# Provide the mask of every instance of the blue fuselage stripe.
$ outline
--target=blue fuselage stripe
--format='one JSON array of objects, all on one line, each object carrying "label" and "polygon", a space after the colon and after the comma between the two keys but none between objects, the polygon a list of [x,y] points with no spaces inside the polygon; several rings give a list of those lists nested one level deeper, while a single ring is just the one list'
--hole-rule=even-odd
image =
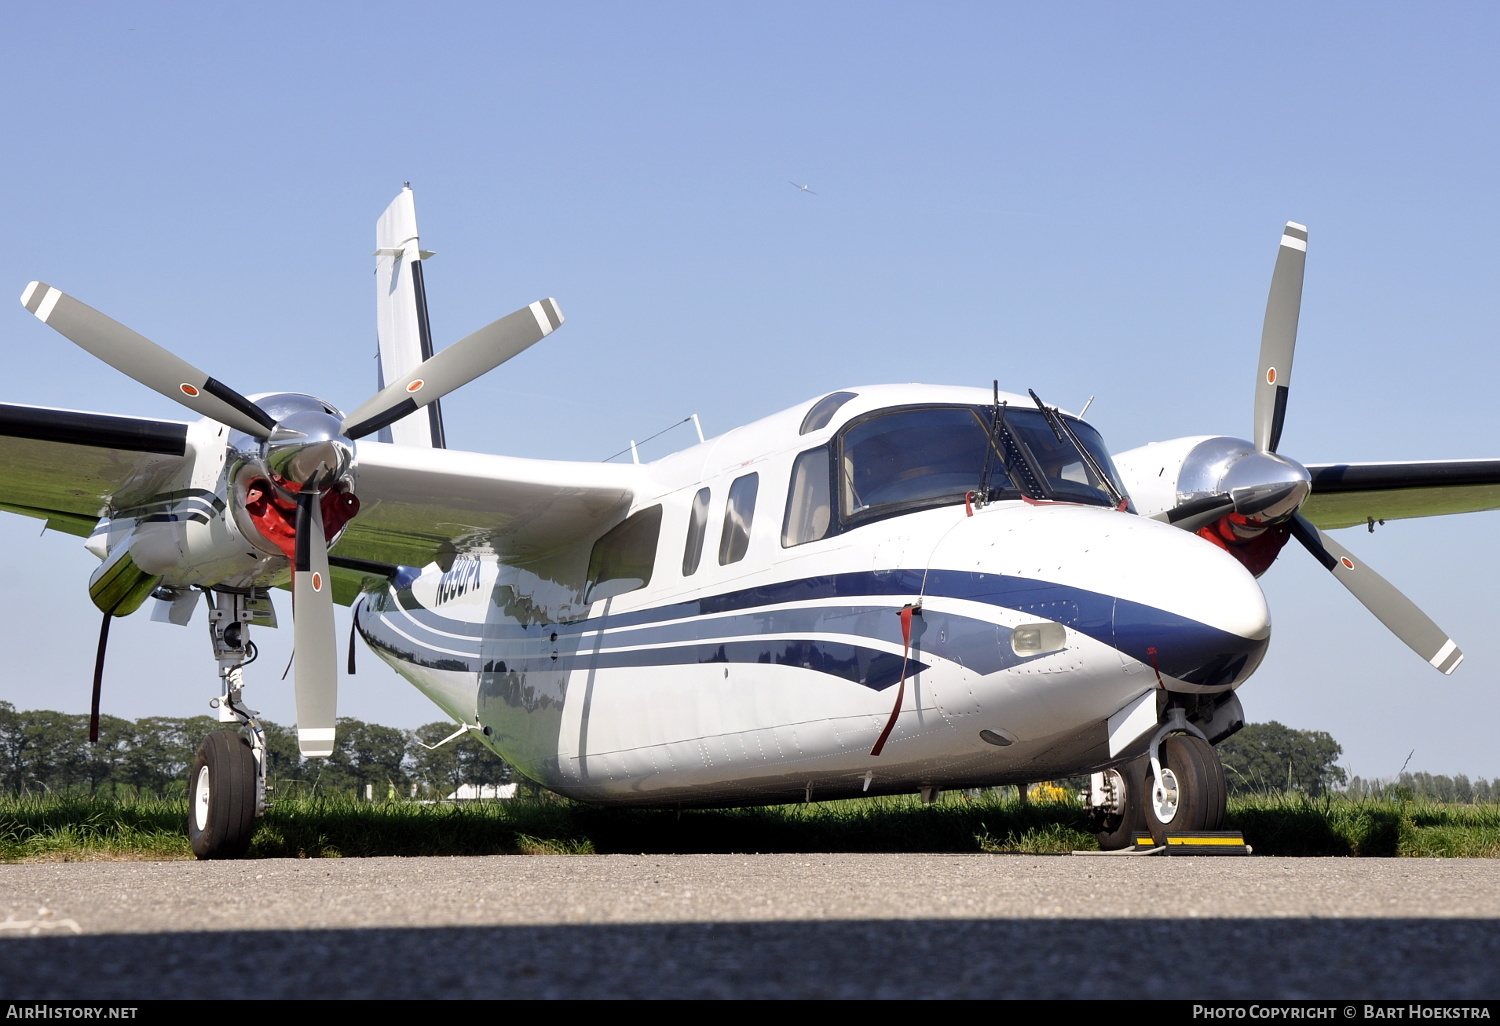
[{"label": "blue fuselage stripe", "polygon": [[[644,609],[553,625],[505,621],[480,624],[454,620],[418,604],[407,588],[385,594],[359,618],[360,629],[371,643],[422,665],[493,673],[498,666],[527,671],[725,662],[796,665],[881,689],[900,680],[900,657],[856,642],[900,643],[896,606],[868,603],[871,598],[918,600],[925,596],[968,600],[1060,623],[1174,677],[1198,683],[1217,683],[1265,645],[1265,640],[1248,639],[1151,606],[1070,586],[1015,576],[944,570],[883,572],[870,571],[804,578]],[[912,673],[927,668],[915,656],[938,656],[985,675],[1027,660],[1011,651],[1010,629],[987,620],[929,609],[914,623]],[[422,636],[419,645],[462,651],[462,656],[407,651],[411,643],[382,627],[379,617],[396,612],[379,608],[392,600],[408,618],[402,628]],[[866,603],[769,608],[795,602],[826,602],[830,599],[865,599]],[[849,642],[810,638],[812,634],[843,635]]]}]

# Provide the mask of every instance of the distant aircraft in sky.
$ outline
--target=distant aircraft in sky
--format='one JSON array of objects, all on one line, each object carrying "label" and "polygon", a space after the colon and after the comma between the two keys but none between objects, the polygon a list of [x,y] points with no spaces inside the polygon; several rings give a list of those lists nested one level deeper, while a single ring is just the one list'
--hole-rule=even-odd
[{"label": "distant aircraft in sky", "polygon": [[809,194],[816,195],[817,193],[810,189],[809,185],[805,184],[800,184],[789,180],[789,184],[793,185],[798,190]]}]

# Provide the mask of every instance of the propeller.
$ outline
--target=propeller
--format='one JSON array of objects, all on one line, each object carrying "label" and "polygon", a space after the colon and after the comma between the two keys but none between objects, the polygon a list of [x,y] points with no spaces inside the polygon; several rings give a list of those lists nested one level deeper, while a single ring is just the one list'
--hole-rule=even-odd
[{"label": "propeller", "polygon": [[277,422],[243,396],[120,323],[44,283],[32,281],[21,296],[21,303],[44,323],[115,369],[202,415],[261,439],[267,438]]},{"label": "propeller", "polygon": [[333,592],[329,575],[328,552],[319,497],[314,491],[299,494],[296,515],[296,538],[293,580],[293,601],[295,676],[294,680],[299,746],[303,756],[330,756],[333,750],[336,714],[337,666]]},{"label": "propeller", "polygon": [[1290,523],[1292,534],[1346,588],[1396,636],[1444,674],[1451,674],[1465,657],[1450,637],[1415,604],[1376,572],[1355,559],[1349,552],[1299,514],[1294,514]]},{"label": "propeller", "polygon": [[370,434],[423,407],[514,357],[552,332],[562,323],[563,317],[555,301],[549,298],[512,313],[474,332],[435,354],[403,377],[391,383],[344,418],[341,432],[348,438],[355,439]]},{"label": "propeller", "polygon": [[[294,618],[295,682],[299,747],[304,757],[330,756],[335,738],[337,667],[328,538],[329,510],[334,510],[333,534],[359,510],[351,491],[355,441],[438,399],[514,357],[559,327],[564,318],[554,299],[544,299],[512,313],[444,348],[342,418],[319,410],[303,409],[277,418],[236,391],[116,321],[51,286],[33,280],[22,293],[21,304],[50,327],[117,370],[201,415],[249,435],[260,443],[257,458],[270,485],[255,488],[250,519],[259,526],[270,505],[291,515],[291,538],[265,534],[291,561]],[[98,662],[102,667],[108,612]]]},{"label": "propeller", "polygon": [[1283,233],[1275,265],[1264,318],[1254,405],[1254,441],[1258,451],[1275,453],[1278,447],[1284,422],[1300,313],[1308,235],[1306,227],[1289,221]]},{"label": "propeller", "polygon": [[1157,518],[1200,534],[1227,549],[1257,575],[1267,569],[1288,537],[1294,538],[1397,637],[1445,675],[1454,671],[1464,657],[1452,639],[1400,591],[1297,512],[1311,491],[1311,477],[1303,465],[1277,452],[1285,421],[1300,312],[1308,234],[1305,226],[1290,221],[1283,231],[1266,306],[1254,400],[1253,442],[1221,438],[1210,439],[1191,450],[1179,475],[1179,503]]}]

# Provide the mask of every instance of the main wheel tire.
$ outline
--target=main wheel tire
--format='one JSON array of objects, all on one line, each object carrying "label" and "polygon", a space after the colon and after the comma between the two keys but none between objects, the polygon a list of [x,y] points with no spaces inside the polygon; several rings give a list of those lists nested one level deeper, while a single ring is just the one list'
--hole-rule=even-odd
[{"label": "main wheel tire", "polygon": [[188,832],[193,851],[199,859],[231,859],[243,856],[248,850],[255,826],[256,792],[256,770],[254,757],[247,739],[234,731],[219,731],[209,735],[198,749],[189,778],[189,801]]},{"label": "main wheel tire", "polygon": [[1109,851],[1127,848],[1135,844],[1135,834],[1146,831],[1145,804],[1149,797],[1149,789],[1145,783],[1148,775],[1149,759],[1142,757],[1108,772],[1116,772],[1119,776],[1116,786],[1124,789],[1121,798],[1122,812],[1102,817],[1097,837],[1101,850]]},{"label": "main wheel tire", "polygon": [[1190,735],[1170,735],[1161,744],[1162,773],[1165,792],[1159,800],[1148,758],[1145,774],[1145,797],[1144,808],[1147,827],[1158,844],[1164,843],[1167,832],[1218,830],[1222,827],[1225,813],[1225,780],[1221,762],[1213,747],[1200,738]]}]

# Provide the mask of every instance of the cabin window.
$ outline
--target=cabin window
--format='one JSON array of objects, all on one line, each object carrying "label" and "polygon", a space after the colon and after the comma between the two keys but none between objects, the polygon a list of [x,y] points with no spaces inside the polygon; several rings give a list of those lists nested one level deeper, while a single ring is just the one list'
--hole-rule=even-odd
[{"label": "cabin window", "polygon": [[837,410],[850,400],[856,397],[855,393],[844,391],[828,394],[812,406],[804,418],[798,433],[803,435],[822,428],[828,424]]},{"label": "cabin window", "polygon": [[644,587],[650,581],[655,561],[663,508],[659,504],[634,513],[595,542],[590,558],[586,601],[590,602],[615,596]]},{"label": "cabin window", "polygon": [[719,565],[727,565],[741,560],[747,552],[758,486],[758,474],[751,473],[735,480],[729,489],[719,550]]},{"label": "cabin window", "polygon": [[783,547],[790,547],[821,539],[826,535],[831,521],[831,500],[829,451],[826,446],[799,454],[792,470],[788,501],[781,540]]},{"label": "cabin window", "polygon": [[703,552],[710,495],[710,490],[705,487],[697,492],[692,503],[682,567],[683,576],[689,576],[696,572]]}]

